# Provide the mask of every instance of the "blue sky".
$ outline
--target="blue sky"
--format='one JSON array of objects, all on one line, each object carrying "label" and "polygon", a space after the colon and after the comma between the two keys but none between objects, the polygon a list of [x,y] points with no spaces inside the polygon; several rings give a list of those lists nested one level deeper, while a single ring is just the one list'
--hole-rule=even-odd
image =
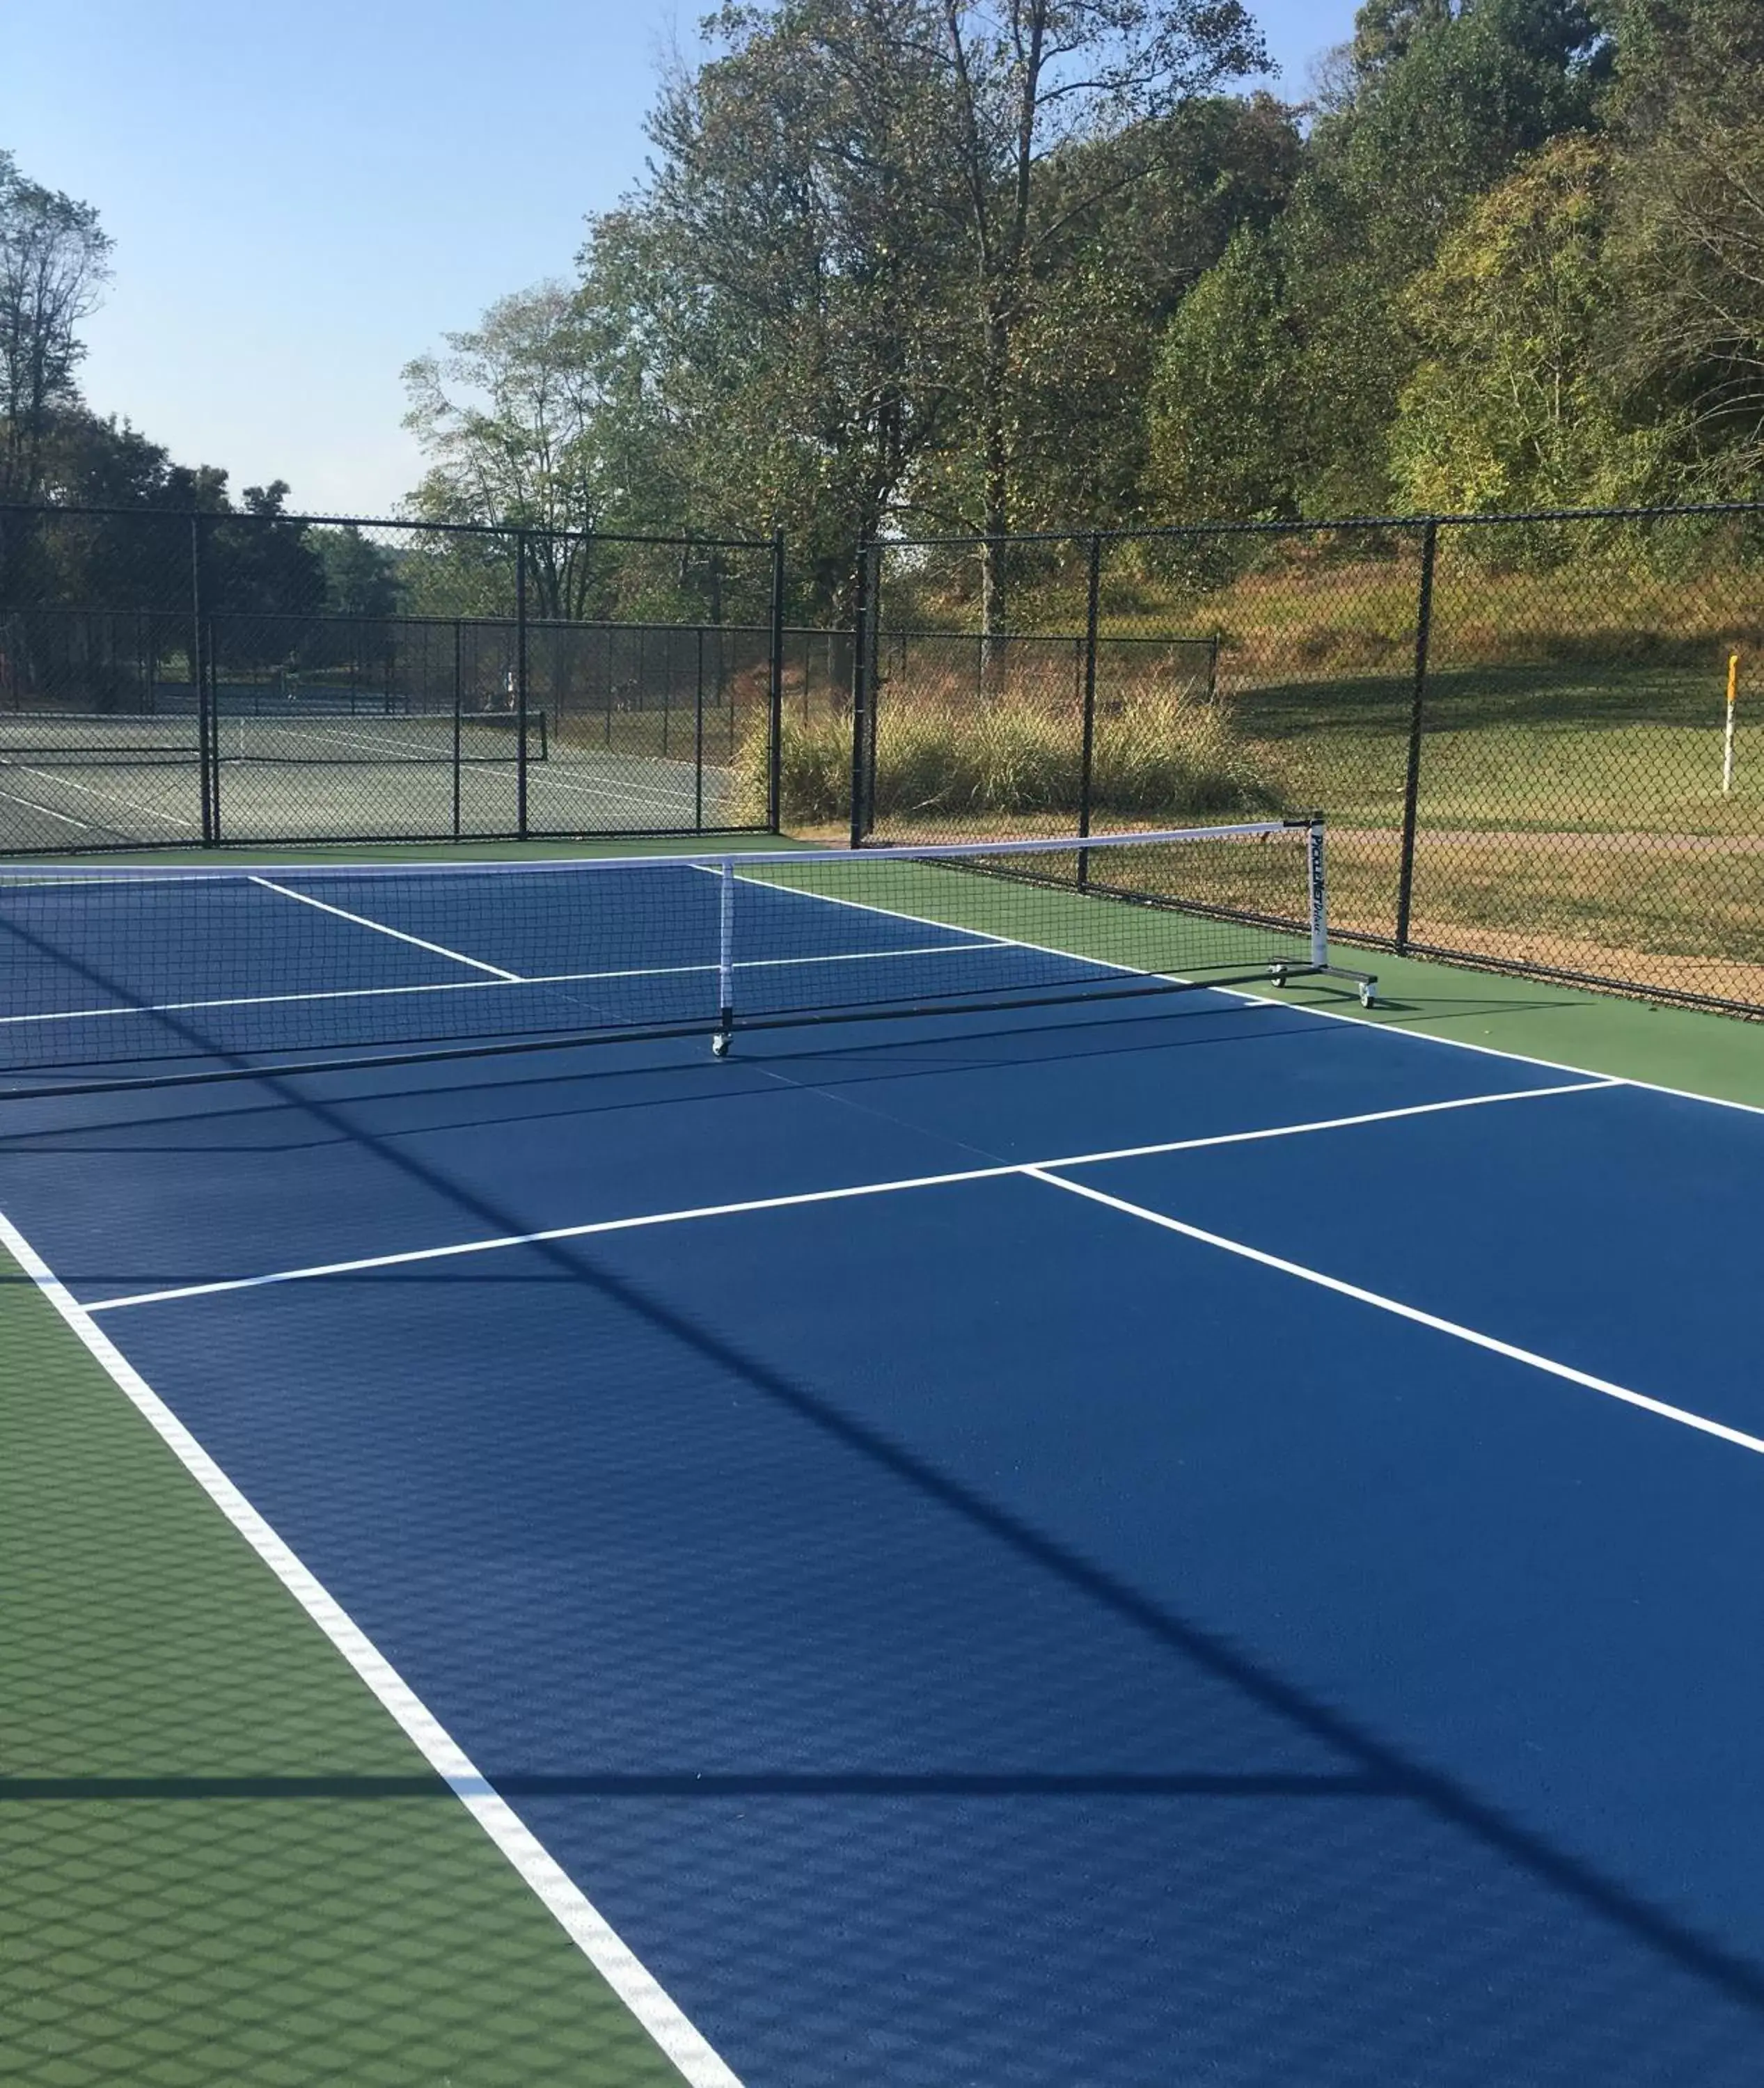
[{"label": "blue sky", "polygon": [[[53,8],[9,9],[0,79],[0,141],[32,178],[94,203],[116,242],[115,276],[102,310],[88,323],[84,388],[95,407],[128,417],[182,460],[225,465],[237,486],[281,475],[307,511],[373,513],[392,508],[421,473],[415,447],[401,429],[400,367],[507,291],[570,270],[586,213],[610,205],[642,172],[642,122],[662,54],[691,37],[701,6],[657,0],[58,0]],[[1291,95],[1301,93],[1311,58],[1349,32],[1355,0],[1264,0],[1257,11]]]}]

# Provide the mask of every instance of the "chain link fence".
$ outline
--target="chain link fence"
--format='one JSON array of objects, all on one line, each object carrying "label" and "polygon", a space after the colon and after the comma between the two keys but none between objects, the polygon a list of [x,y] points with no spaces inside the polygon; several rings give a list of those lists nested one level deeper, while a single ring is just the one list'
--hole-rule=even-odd
[{"label": "chain link fence", "polygon": [[864,554],[844,796],[812,731],[786,724],[781,751],[785,820],[819,832],[846,812],[853,841],[962,838],[978,832],[1084,832],[1323,809],[1332,824],[1332,910],[1338,934],[1363,943],[1704,1004],[1764,1011],[1764,506],[1218,528],[1140,533],[872,544]]},{"label": "chain link fence", "polygon": [[856,842],[1090,832],[1324,810],[1332,825],[1332,905],[1338,932],[1355,941],[1708,1004],[1764,1011],[1764,505],[1600,513],[1210,527],[1154,533],[874,543],[860,553],[853,628],[787,627],[780,543],[623,538],[274,516],[0,509],[0,854],[191,843],[425,840],[775,829]]},{"label": "chain link fence", "polygon": [[508,838],[764,829],[776,824],[774,743],[782,672],[781,541],[594,536],[272,516],[0,509],[0,854],[159,845]]}]

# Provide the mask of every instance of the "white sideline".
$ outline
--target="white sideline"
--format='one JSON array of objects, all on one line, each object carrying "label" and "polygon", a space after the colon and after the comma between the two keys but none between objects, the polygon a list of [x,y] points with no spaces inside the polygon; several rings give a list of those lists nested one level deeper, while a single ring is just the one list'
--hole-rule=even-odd
[{"label": "white sideline", "polygon": [[1048,1168],[1033,1166],[1021,1170],[1035,1179],[1111,1209],[1333,1292],[1753,1453],[1764,1455],[1764,1440],[1730,1427],[1385,1295],[1060,1175]]},{"label": "white sideline", "polygon": [[0,1241],[80,1341],[368,1688],[691,2088],[742,2088],[735,2075],[579,1887],[573,1882],[373,1642],[255,1508],[79,1305],[11,1221],[0,1213]]},{"label": "white sideline", "polygon": [[522,983],[521,975],[468,956],[335,905],[255,873],[248,879],[251,884],[390,938],[486,973],[505,982]]},{"label": "white sideline", "polygon": [[1419,1104],[1336,1118],[1095,1152],[1034,1162],[998,1163],[977,1168],[597,1221],[191,1285],[93,1301],[83,1310],[98,1313],[536,1245],[674,1224],[1024,1175],[1038,1176],[1045,1170],[1100,1164],[1332,1131],[1502,1103],[1542,1099],[1621,1086],[1624,1083],[1601,1077],[1576,1083]]},{"label": "white sideline", "polygon": [[[1343,1023],[1381,1035],[1420,1044],[1432,1044],[1492,1057],[1510,1063],[1558,1072],[1739,1112],[1764,1116],[1764,1106],[1625,1075],[1597,1074],[1592,1068],[1427,1031],[1411,1029],[1394,1023],[1377,1020],[1359,1012],[1321,1007],[1304,1001],[1295,1002],[1282,995],[1254,991],[1243,986],[1184,978],[1175,973],[1161,973],[1180,982],[1247,1005],[1285,1010],[1329,1022]],[[842,899],[836,902],[932,926],[946,926],[932,918],[870,903]],[[1013,947],[1064,957],[1079,957],[1082,953],[1013,939]],[[1137,969],[1095,956],[1082,956],[1081,961],[1104,969],[1133,973]],[[799,887],[781,886],[806,896],[821,896]],[[789,857],[761,857],[760,861],[787,862]],[[1304,931],[1295,926],[1291,932],[1295,940]],[[884,852],[867,850],[859,853],[872,858]],[[1365,954],[1374,960],[1382,953],[1373,949]],[[737,856],[737,863],[757,858]],[[1302,974],[1295,982],[1304,984]]]}]

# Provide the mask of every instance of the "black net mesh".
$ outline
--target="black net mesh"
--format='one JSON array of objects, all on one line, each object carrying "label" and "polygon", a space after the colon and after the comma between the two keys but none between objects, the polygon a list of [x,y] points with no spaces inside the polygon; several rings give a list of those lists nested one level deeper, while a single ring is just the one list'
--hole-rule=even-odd
[{"label": "black net mesh", "polygon": [[836,851],[470,865],[73,869],[58,865],[0,871],[0,1072],[22,1076],[201,1059],[215,1068],[435,1045],[486,1048],[620,1035],[727,1033],[739,1027],[1116,996],[1305,967],[1312,956],[1309,828],[1266,824],[1194,833],[1111,836],[1089,846],[1001,841],[953,850]]}]

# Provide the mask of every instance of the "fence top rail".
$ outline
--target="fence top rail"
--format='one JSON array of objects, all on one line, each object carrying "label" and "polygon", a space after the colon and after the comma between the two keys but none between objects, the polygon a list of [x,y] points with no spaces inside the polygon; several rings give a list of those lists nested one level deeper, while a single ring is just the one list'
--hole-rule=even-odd
[{"label": "fence top rail", "polygon": [[0,860],[0,878],[11,888],[49,884],[92,885],[208,884],[269,875],[299,876],[310,882],[346,880],[425,881],[481,879],[538,880],[582,875],[637,881],[657,872],[687,868],[739,875],[756,867],[809,869],[830,862],[954,861],[1111,853],[1152,847],[1261,841],[1281,835],[1321,834],[1325,823],[1319,812],[1255,821],[1077,836],[1004,838],[952,844],[926,842],[858,848],[757,850],[698,849],[680,854],[490,859],[425,863],[323,861],[268,862],[255,857],[197,864],[82,864]]},{"label": "fence top rail", "polygon": [[1572,507],[1504,511],[1312,517],[1286,520],[1214,521],[1141,527],[1013,532],[996,536],[979,533],[870,538],[859,546],[860,552],[896,552],[942,548],[979,550],[992,543],[1004,546],[1030,543],[1088,544],[1093,538],[1106,542],[1244,536],[1312,535],[1328,532],[1398,530],[1419,533],[1428,528],[1469,528],[1548,523],[1656,520],[1764,514],[1764,498],[1631,507]]},{"label": "fence top rail", "polygon": [[262,526],[288,525],[399,530],[422,534],[447,534],[601,543],[649,545],[673,549],[740,550],[774,552],[776,537],[559,528],[541,524],[447,523],[413,517],[345,516],[292,512],[263,516],[231,511],[77,504],[0,502],[0,515],[39,518],[121,518],[212,524],[238,523]]},{"label": "fence top rail", "polygon": [[[405,627],[517,631],[520,621],[514,616],[463,613],[454,614],[395,610],[374,612],[336,610],[322,607],[308,610],[216,610],[206,612],[213,622],[285,623],[384,628]],[[529,632],[572,631],[645,634],[700,633],[768,639],[771,627],[763,623],[528,617]],[[1009,631],[987,635],[976,628],[899,626],[884,623],[880,627],[887,638],[1001,644],[1021,643],[1082,644],[1082,631]],[[152,618],[174,623],[188,618],[187,605],[166,608],[126,605],[0,602],[0,616]],[[1154,646],[1184,645],[1210,649],[1217,641],[1215,633],[1099,633],[1099,644]],[[784,638],[854,640],[850,626],[785,625],[781,629]]]}]

